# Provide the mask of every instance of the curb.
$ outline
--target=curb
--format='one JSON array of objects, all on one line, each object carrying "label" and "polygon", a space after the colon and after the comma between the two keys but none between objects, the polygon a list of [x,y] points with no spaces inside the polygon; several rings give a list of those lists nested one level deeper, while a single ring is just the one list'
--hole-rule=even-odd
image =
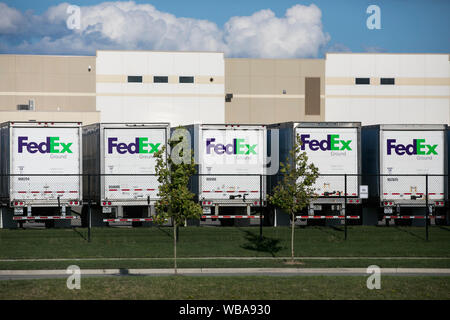
[{"label": "curb", "polygon": [[[308,274],[360,274],[367,275],[367,268],[181,268],[176,270],[178,274],[246,274],[250,275],[267,274],[291,274],[295,275]],[[153,275],[174,274],[174,269],[86,269],[81,271],[81,275]],[[383,268],[380,273],[395,274],[418,274],[441,275],[446,274],[450,275],[450,268]],[[25,276],[68,275],[73,273],[65,270],[58,269],[56,270],[0,270],[0,276]]]}]

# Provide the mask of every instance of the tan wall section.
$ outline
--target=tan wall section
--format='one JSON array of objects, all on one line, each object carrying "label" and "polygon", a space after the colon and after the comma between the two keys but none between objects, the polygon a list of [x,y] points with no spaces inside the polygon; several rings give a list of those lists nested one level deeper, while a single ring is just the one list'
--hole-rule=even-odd
[{"label": "tan wall section", "polygon": [[95,100],[96,84],[95,68],[96,64],[96,56],[53,56],[31,55],[0,55],[0,111],[17,111],[17,104],[28,104],[28,100],[35,99],[35,111],[96,111]]},{"label": "tan wall section", "polygon": [[[325,89],[325,61],[318,59],[225,59],[225,92],[234,94],[232,101],[225,103],[225,122],[230,123],[258,123],[267,124],[286,121],[324,121],[324,101],[323,97]],[[315,77],[320,78],[320,115],[305,115],[305,77]]]},{"label": "tan wall section", "polygon": [[240,98],[238,99],[233,99],[231,103],[226,103],[225,117],[226,123],[249,124],[268,124],[280,122],[297,121],[324,121],[325,98],[320,98],[320,115],[305,115],[305,104],[304,99],[287,99],[265,98]]}]

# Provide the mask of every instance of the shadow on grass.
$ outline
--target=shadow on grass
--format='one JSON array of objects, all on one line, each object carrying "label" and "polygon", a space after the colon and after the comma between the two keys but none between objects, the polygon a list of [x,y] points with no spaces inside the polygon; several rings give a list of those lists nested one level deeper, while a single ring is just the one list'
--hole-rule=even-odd
[{"label": "shadow on grass", "polygon": [[241,246],[241,248],[254,251],[262,252],[266,252],[272,255],[272,257],[276,257],[274,255],[284,248],[280,244],[281,240],[263,236],[261,239],[259,235],[247,230],[240,230],[246,233],[245,238],[248,242]]},{"label": "shadow on grass", "polygon": [[[394,226],[395,229],[403,232],[408,234],[421,240],[426,240],[425,237],[422,237],[404,228],[396,226]],[[424,228],[424,233],[425,231],[425,226]]]},{"label": "shadow on grass", "polygon": [[74,232],[80,236],[80,237],[86,241],[88,241],[87,237],[84,235],[79,231],[78,231],[76,227],[72,229],[74,230]]},{"label": "shadow on grass", "polygon": [[[173,233],[166,230],[164,229],[166,228],[162,228],[159,226],[157,226],[157,229],[166,235],[170,238],[173,239]],[[170,228],[171,230],[173,229],[171,228]]]},{"label": "shadow on grass", "polygon": [[[331,226],[316,226],[315,229],[332,237],[333,239],[338,241],[343,240],[342,236],[340,236],[339,233],[343,234],[341,233],[344,232],[344,228],[343,227]],[[337,235],[335,232],[335,231],[339,232]]]},{"label": "shadow on grass", "polygon": [[440,230],[441,229],[444,230],[448,232],[450,232],[450,228],[447,226],[438,226]]}]

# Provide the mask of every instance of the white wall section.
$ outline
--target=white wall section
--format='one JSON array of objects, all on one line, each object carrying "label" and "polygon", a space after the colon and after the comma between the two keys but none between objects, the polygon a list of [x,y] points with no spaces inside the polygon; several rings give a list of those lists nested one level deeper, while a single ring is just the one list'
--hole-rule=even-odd
[{"label": "white wall section", "polygon": [[[363,125],[379,124],[436,123],[445,123],[450,124],[450,67],[448,54],[367,54],[345,53],[330,53],[326,55],[325,112],[325,121],[361,121]],[[355,77],[371,78],[371,85],[355,85]],[[395,78],[395,85],[380,85],[380,78]]]},{"label": "white wall section", "polygon": [[[211,52],[162,52],[140,51],[97,51],[97,110],[101,112],[101,122],[170,122],[172,126],[191,123],[224,123],[225,119],[224,88],[224,60],[223,53]],[[143,83],[127,83],[127,76],[142,76]],[[168,83],[153,83],[153,76],[168,76]],[[179,76],[194,76],[194,83],[179,83]]]}]

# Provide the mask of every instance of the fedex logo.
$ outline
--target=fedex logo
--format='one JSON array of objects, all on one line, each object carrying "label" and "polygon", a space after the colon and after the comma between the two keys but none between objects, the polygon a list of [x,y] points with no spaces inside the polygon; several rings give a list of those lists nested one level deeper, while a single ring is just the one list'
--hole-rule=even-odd
[{"label": "fedex logo", "polygon": [[217,154],[223,154],[225,153],[230,155],[234,154],[237,155],[241,155],[258,154],[255,150],[257,144],[252,145],[244,143],[245,139],[233,139],[233,142],[225,145],[220,143],[213,143],[217,140],[214,138],[206,138],[206,153],[210,155],[212,150]]},{"label": "fedex logo", "polygon": [[405,145],[401,144],[396,144],[396,139],[387,139],[387,154],[390,155],[392,154],[392,149],[394,149],[395,153],[401,156],[405,154],[410,155],[436,155],[438,154],[436,150],[437,144],[433,145],[425,144],[426,139],[413,139],[412,144]]},{"label": "fedex logo", "polygon": [[350,142],[351,144],[352,140],[339,140],[339,134],[328,134],[326,139],[321,141],[313,139],[310,139],[310,134],[303,134],[300,136],[302,143],[301,150],[305,150],[307,145],[311,151],[316,151],[320,149],[322,151],[326,151],[330,150],[334,151],[341,150],[346,150],[351,151]]},{"label": "fedex logo", "polygon": [[118,143],[118,137],[109,137],[108,140],[108,154],[112,154],[114,149],[120,154],[130,153],[131,154],[153,153],[157,152],[159,147],[162,143],[151,143],[147,142],[149,138],[139,137],[135,138],[135,142],[127,144],[125,143]]},{"label": "fedex logo", "polygon": [[73,143],[68,143],[60,142],[60,137],[46,137],[45,141],[40,143],[36,142],[28,142],[29,136],[18,136],[18,153],[23,153],[25,149],[29,153],[33,154],[38,152],[43,154],[48,153],[72,153],[70,148]]}]

